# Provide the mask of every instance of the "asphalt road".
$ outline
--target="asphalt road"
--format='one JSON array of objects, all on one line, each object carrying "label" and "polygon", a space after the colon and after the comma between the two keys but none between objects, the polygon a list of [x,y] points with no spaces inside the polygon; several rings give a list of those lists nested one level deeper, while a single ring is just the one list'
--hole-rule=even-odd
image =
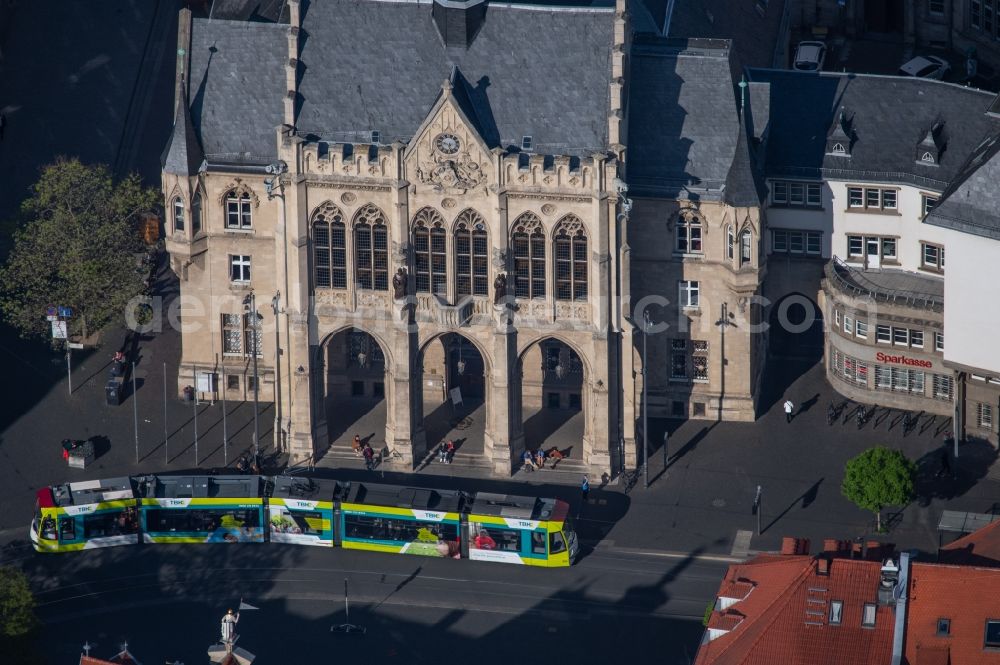
[{"label": "asphalt road", "polygon": [[[70,662],[85,641],[99,646],[94,655],[110,655],[122,641],[144,662],[204,662],[207,646],[217,639],[221,616],[241,598],[262,609],[241,615],[239,644],[257,655],[260,663],[278,663],[327,655],[379,663],[418,663],[457,659],[488,663],[565,661],[587,663],[626,658],[635,663],[691,663],[702,633],[701,617],[727,566],[722,561],[591,551],[570,569],[538,569],[515,566],[269,544],[222,546],[141,546],[89,551],[70,555],[37,555],[23,551],[22,564],[38,590],[39,612],[46,625],[44,644],[52,663]],[[345,622],[344,581],[350,596],[350,622],[367,628],[366,635],[346,635],[329,629]]]}]

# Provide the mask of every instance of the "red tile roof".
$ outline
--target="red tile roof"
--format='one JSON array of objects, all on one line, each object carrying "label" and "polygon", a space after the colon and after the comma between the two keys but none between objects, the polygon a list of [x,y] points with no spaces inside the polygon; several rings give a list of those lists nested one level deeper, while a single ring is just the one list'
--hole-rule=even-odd
[{"label": "red tile roof", "polygon": [[[984,649],[986,620],[992,619],[1000,620],[1000,569],[921,563],[911,565],[908,599],[907,625],[904,654],[908,665],[919,665],[943,663],[950,665],[979,665],[1000,664],[1000,649]],[[950,636],[937,637],[937,622],[940,617],[950,619]],[[941,656],[929,653],[946,650],[950,660],[940,660]]]},{"label": "red tile roof", "polygon": [[981,566],[1000,566],[1000,519],[987,525],[941,548],[939,555],[939,560],[944,563]]},{"label": "red tile roof", "polygon": [[[881,563],[869,561],[834,559],[830,562],[829,575],[818,575],[815,557],[794,555],[790,556],[762,556],[743,564],[731,566],[720,588],[720,594],[731,591],[742,577],[754,583],[753,591],[723,612],[714,612],[695,663],[699,665],[887,665],[891,662],[894,615],[891,607],[877,606],[875,628],[861,627],[864,603],[877,603],[877,591],[881,574]],[[841,624],[829,625],[830,603],[834,600],[843,601]],[[737,623],[734,611],[745,617]]]}]

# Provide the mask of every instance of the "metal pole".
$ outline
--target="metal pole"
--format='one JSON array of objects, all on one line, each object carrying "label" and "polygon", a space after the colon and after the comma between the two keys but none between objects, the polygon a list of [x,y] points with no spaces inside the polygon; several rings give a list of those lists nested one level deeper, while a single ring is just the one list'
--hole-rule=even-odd
[{"label": "metal pole", "polygon": [[164,418],[164,436],[165,458],[165,463],[169,464],[169,439],[168,428],[167,405],[167,371],[166,364],[164,361],[163,366],[163,396]]},{"label": "metal pole", "polygon": [[228,467],[228,442],[227,421],[227,417],[226,413],[227,409],[226,397],[227,385],[226,380],[225,369],[223,366],[222,371],[222,390],[223,422],[224,454],[224,466]]},{"label": "metal pole", "polygon": [[643,403],[642,407],[643,421],[643,450],[644,456],[643,460],[644,472],[644,487],[649,488],[648,457],[648,389],[647,340],[649,324],[648,312],[644,310],[643,315],[643,356],[642,360],[643,392]]},{"label": "metal pole", "polygon": [[663,437],[663,459],[664,469],[666,469],[668,464],[668,447],[669,431],[665,430]]},{"label": "metal pole", "polygon": [[761,534],[761,525],[762,503],[762,487],[758,484],[754,504],[757,520],[756,528],[756,532],[758,536]]},{"label": "metal pole", "polygon": [[282,408],[280,382],[280,357],[279,334],[279,324],[278,317],[280,309],[280,291],[278,291],[272,300],[272,307],[274,315],[275,330],[274,377],[275,418],[274,423],[274,446],[275,452],[282,450],[282,430],[281,426]]},{"label": "metal pole", "polygon": [[66,355],[67,371],[68,383],[69,395],[72,396],[73,389],[72,388],[71,365],[71,349],[69,345],[69,339],[67,338],[65,342],[66,346]]},{"label": "metal pole", "polygon": [[194,370],[194,378],[195,382],[194,391],[194,398],[192,402],[194,411],[194,432],[195,466],[199,466],[198,437],[198,426],[197,419],[198,413],[197,408],[198,404],[197,393],[197,368],[195,365]]},{"label": "metal pole", "polygon": [[134,360],[132,363],[132,385],[133,391],[132,395],[134,424],[135,442],[136,464],[139,465],[139,442],[138,431],[137,408],[136,389],[135,366]]},{"label": "metal pole", "polygon": [[259,387],[258,360],[257,362],[258,350],[258,328],[259,322],[255,302],[255,295],[251,290],[251,314],[253,325],[253,360],[254,382],[254,437],[253,441],[255,461],[259,451],[259,423],[258,419]]}]

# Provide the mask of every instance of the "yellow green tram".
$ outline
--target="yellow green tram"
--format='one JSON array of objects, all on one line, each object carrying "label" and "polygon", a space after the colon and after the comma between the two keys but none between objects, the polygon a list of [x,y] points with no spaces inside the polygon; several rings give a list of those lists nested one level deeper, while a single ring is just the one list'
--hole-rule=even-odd
[{"label": "yellow green tram", "polygon": [[30,535],[37,551],[56,552],[124,544],[144,543],[271,542],[551,567],[569,566],[579,552],[567,502],[556,499],[418,488],[363,482],[350,482],[293,476],[173,476],[151,475],[57,486],[40,490]]}]

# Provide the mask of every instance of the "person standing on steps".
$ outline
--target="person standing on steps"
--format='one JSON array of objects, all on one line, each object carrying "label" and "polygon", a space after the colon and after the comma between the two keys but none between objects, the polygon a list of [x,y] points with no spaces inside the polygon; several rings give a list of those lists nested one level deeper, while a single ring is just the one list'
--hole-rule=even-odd
[{"label": "person standing on steps", "polygon": [[589,481],[587,476],[583,476],[581,483],[581,487],[582,503],[586,505],[589,495]]},{"label": "person standing on steps", "polygon": [[794,407],[794,403],[789,399],[784,402],[783,406],[786,417],[786,423],[791,423],[793,416]]}]

